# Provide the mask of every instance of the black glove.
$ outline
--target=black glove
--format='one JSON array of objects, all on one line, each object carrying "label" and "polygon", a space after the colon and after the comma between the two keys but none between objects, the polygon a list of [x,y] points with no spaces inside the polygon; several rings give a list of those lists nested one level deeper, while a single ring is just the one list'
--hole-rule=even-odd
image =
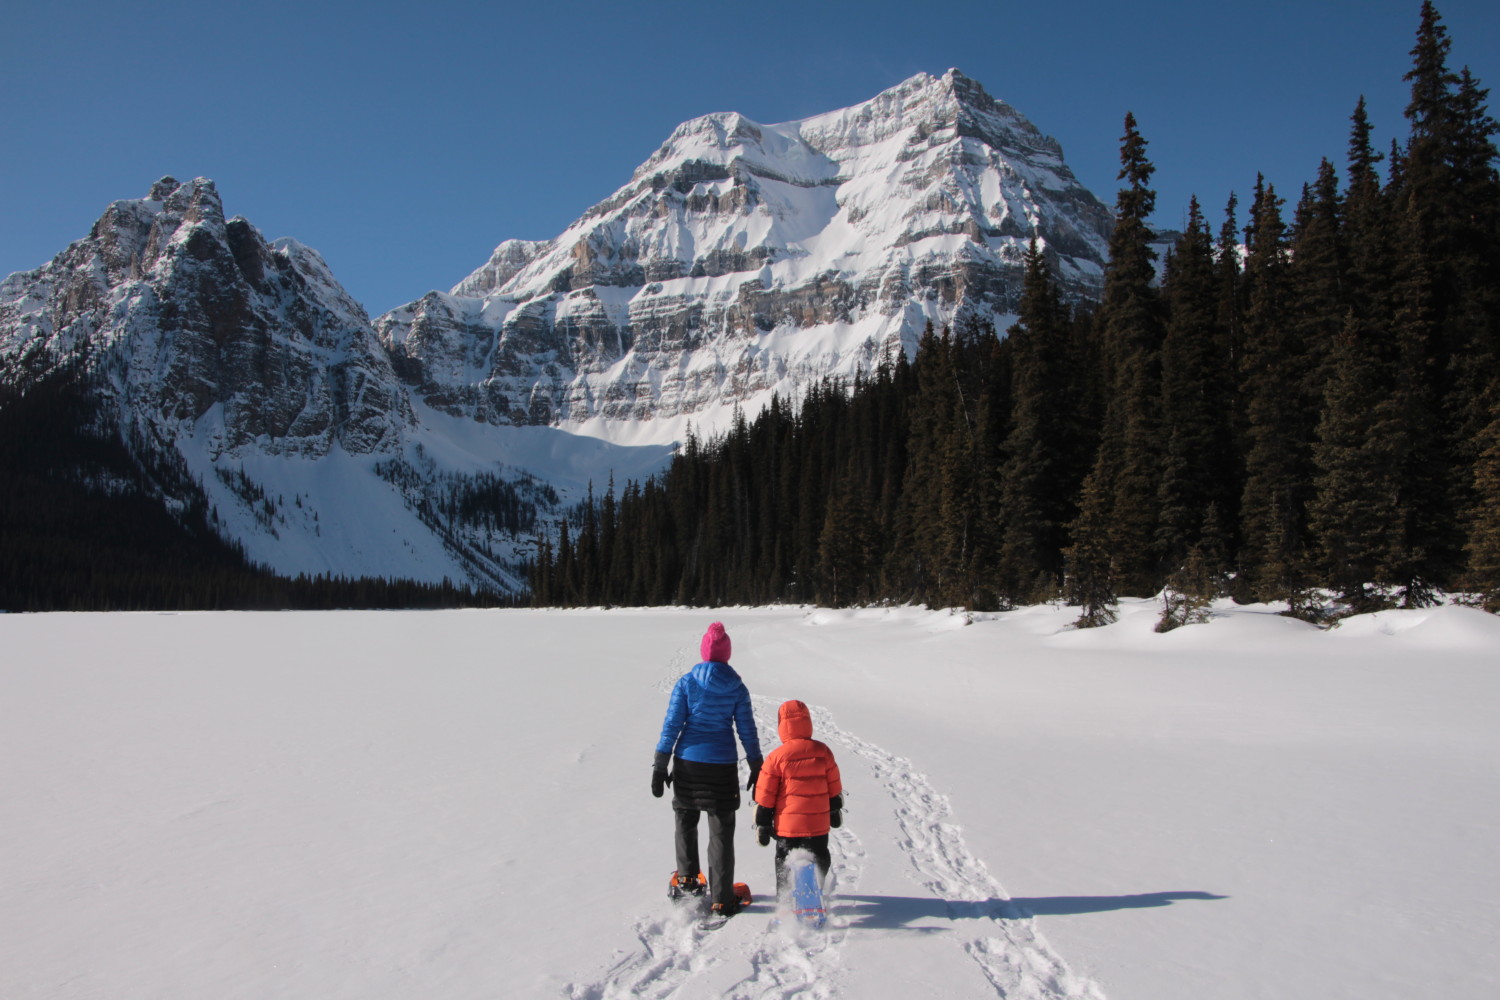
[{"label": "black glove", "polygon": [[842,810],[843,800],[842,795],[837,795],[830,798],[830,826],[833,828],[840,828],[842,821]]},{"label": "black glove", "polygon": [[746,786],[746,790],[753,792],[756,786],[763,762],[762,760],[754,760],[749,762],[749,779]]},{"label": "black glove", "polygon": [[762,825],[756,827],[757,833],[756,835],[758,843],[762,846],[767,846],[771,840],[771,827]]},{"label": "black glove", "polygon": [[672,778],[668,769],[671,758],[670,754],[662,752],[656,752],[653,757],[652,792],[653,796],[659,798],[663,795],[665,788],[670,787],[672,783]]}]

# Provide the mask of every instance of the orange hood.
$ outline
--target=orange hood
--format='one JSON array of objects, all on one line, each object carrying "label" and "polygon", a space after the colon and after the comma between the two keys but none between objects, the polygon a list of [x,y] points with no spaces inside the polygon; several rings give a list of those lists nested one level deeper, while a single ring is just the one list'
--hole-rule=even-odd
[{"label": "orange hood", "polygon": [[778,733],[783,743],[796,739],[810,739],[812,735],[812,725],[809,711],[806,705],[798,700],[790,700],[781,704],[778,715]]}]

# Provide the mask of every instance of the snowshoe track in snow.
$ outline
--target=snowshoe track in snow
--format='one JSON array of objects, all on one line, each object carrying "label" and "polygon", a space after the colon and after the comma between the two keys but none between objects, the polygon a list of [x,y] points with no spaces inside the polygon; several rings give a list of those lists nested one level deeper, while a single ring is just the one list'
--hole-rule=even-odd
[{"label": "snowshoe track in snow", "polygon": [[1034,920],[1023,916],[985,866],[965,845],[960,827],[948,821],[953,812],[948,802],[909,761],[838,728],[828,710],[811,705],[815,735],[864,759],[878,782],[892,799],[900,835],[898,845],[918,882],[945,903],[949,916],[980,933],[963,941],[963,950],[978,964],[1000,997],[1028,1000],[1105,999],[1097,984],[1073,973],[1035,929]]},{"label": "snowshoe track in snow", "polygon": [[[870,860],[863,841],[847,827],[832,831],[833,866],[826,892],[828,923],[821,931],[800,927],[787,912],[775,927],[767,927],[769,895],[760,894],[753,909],[713,931],[699,927],[697,908],[680,906],[635,921],[638,948],[620,957],[597,981],[569,985],[570,1000],[605,1000],[722,997],[732,1000],[831,1000],[842,995],[843,949],[851,924],[838,899],[854,892]],[[894,808],[899,836],[894,848],[910,867],[909,875],[946,906],[962,951],[979,966],[997,996],[1015,1000],[1106,1000],[1095,983],[1073,973],[1036,930],[1033,920],[1020,912],[983,863],[966,846],[947,799],[910,762],[838,727],[826,709],[811,705],[815,736],[836,746],[842,763],[852,754],[862,759]],[[777,746],[776,718],[779,701],[754,695],[755,715],[763,749]],[[860,808],[871,808],[878,798],[873,790],[859,793]],[[681,672],[674,656],[674,673],[659,686],[668,691]],[[760,857],[740,850],[741,865]]]},{"label": "snowshoe track in snow", "polygon": [[[658,1000],[674,997],[721,997],[736,1000],[829,1000],[840,995],[838,984],[842,968],[839,949],[848,931],[848,920],[837,912],[837,895],[853,891],[865,866],[866,850],[857,835],[843,829],[833,831],[832,851],[836,861],[827,886],[829,921],[821,931],[799,927],[788,911],[775,928],[769,927],[775,901],[769,893],[758,894],[753,908],[714,930],[699,928],[697,907],[679,905],[667,914],[641,918],[634,924],[639,946],[616,961],[597,981],[570,985],[570,1000],[622,1000],[635,997]],[[776,746],[776,711],[778,703],[756,698],[755,713],[763,747]],[[740,865],[759,861],[769,877],[768,857],[743,849],[745,830],[740,830]]]}]

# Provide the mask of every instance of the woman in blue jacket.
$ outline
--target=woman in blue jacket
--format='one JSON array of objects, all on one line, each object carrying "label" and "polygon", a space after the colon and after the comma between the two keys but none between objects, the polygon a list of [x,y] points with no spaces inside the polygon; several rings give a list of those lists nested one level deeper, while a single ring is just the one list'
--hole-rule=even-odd
[{"label": "woman in blue jacket", "polygon": [[763,760],[746,685],[729,664],[731,642],[721,622],[711,623],[700,644],[701,661],[675,683],[653,761],[652,794],[660,798],[668,785],[674,788],[677,870],[673,882],[673,890],[702,893],[697,877],[702,870],[698,842],[699,813],[709,814],[708,880],[713,912],[729,916],[739,909],[733,889],[735,815],[741,804],[735,738],[736,729],[751,770],[747,788],[753,789]]}]

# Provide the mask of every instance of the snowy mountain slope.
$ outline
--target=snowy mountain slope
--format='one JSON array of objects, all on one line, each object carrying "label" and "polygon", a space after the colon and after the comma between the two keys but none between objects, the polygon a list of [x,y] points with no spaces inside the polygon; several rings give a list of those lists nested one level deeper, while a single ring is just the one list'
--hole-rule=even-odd
[{"label": "snowy mountain slope", "polygon": [[[0,937],[11,946],[0,966],[0,994],[17,998],[355,997],[910,997],[1108,997],[1114,1000],[1488,999],[1499,985],[1500,871],[1490,848],[1500,817],[1491,788],[1500,757],[1496,618],[1458,607],[1358,617],[1327,633],[1256,608],[1221,607],[1213,623],[1154,634],[1155,603],[1128,602],[1118,625],[1069,632],[1072,610],[1043,607],[972,618],[903,608],[853,612],[771,609],[397,613],[0,616],[0,757],[21,764],[0,787]],[[672,862],[670,807],[648,795],[647,768],[671,681],[693,662],[703,626],[725,620],[767,741],[773,707],[788,696],[809,701],[850,787],[847,821],[835,838],[831,930],[807,941],[771,931],[765,905],[704,936],[682,923],[664,893]],[[771,877],[770,851],[754,845],[742,812],[737,875],[762,891]]]},{"label": "snowy mountain slope", "polygon": [[[19,384],[83,352],[90,360],[100,416],[140,448],[177,451],[197,478],[221,533],[242,545],[252,559],[280,572],[460,581],[507,591],[520,587],[514,567],[535,518],[616,466],[640,476],[657,468],[665,451],[651,448],[648,462],[594,440],[535,445],[540,428],[493,428],[478,436],[411,399],[362,308],[349,297],[318,253],[290,238],[269,242],[244,218],[225,219],[219,193],[207,178],[181,184],[168,176],[156,183],[146,198],[113,202],[87,235],[41,268],[11,275],[0,286],[0,380]],[[442,513],[478,493],[492,506],[516,507],[508,523],[464,521]]]},{"label": "snowy mountain slope", "polygon": [[394,576],[514,591],[537,524],[589,489],[658,472],[690,430],[704,435],[826,376],[848,376],[913,343],[924,325],[990,317],[1003,328],[1019,294],[1022,251],[1034,235],[1054,252],[1064,285],[1076,296],[1097,291],[1111,216],[1073,177],[1056,142],[954,69],[941,77],[920,74],[862,104],[795,122],[763,126],[731,112],[683,123],[623,187],[552,241],[504,241],[486,264],[456,285],[370,321],[315,251],[291,239],[267,241],[247,219],[227,218],[213,181],[161,178],[144,198],[115,201],[87,235],[41,267],[0,282],[0,382],[19,383],[84,352],[97,378],[100,414],[138,447],[180,453],[199,480],[219,529],[256,560],[282,573]]},{"label": "snowy mountain slope", "polygon": [[860,105],[795,122],[764,126],[735,113],[712,114],[682,124],[623,187],[550,242],[502,242],[489,262],[445,294],[438,291],[376,319],[376,325],[429,405],[496,423],[556,423],[603,436],[662,441],[680,437],[687,418],[711,428],[722,424],[735,403],[754,413],[774,390],[789,396],[809,380],[866,369],[886,351],[912,346],[925,323],[952,324],[968,314],[1005,321],[1019,297],[1022,252],[1033,235],[1056,253],[1064,285],[1076,296],[1096,293],[1101,279],[1111,215],[1072,175],[1056,142],[955,69],[938,78],[923,73]]}]

